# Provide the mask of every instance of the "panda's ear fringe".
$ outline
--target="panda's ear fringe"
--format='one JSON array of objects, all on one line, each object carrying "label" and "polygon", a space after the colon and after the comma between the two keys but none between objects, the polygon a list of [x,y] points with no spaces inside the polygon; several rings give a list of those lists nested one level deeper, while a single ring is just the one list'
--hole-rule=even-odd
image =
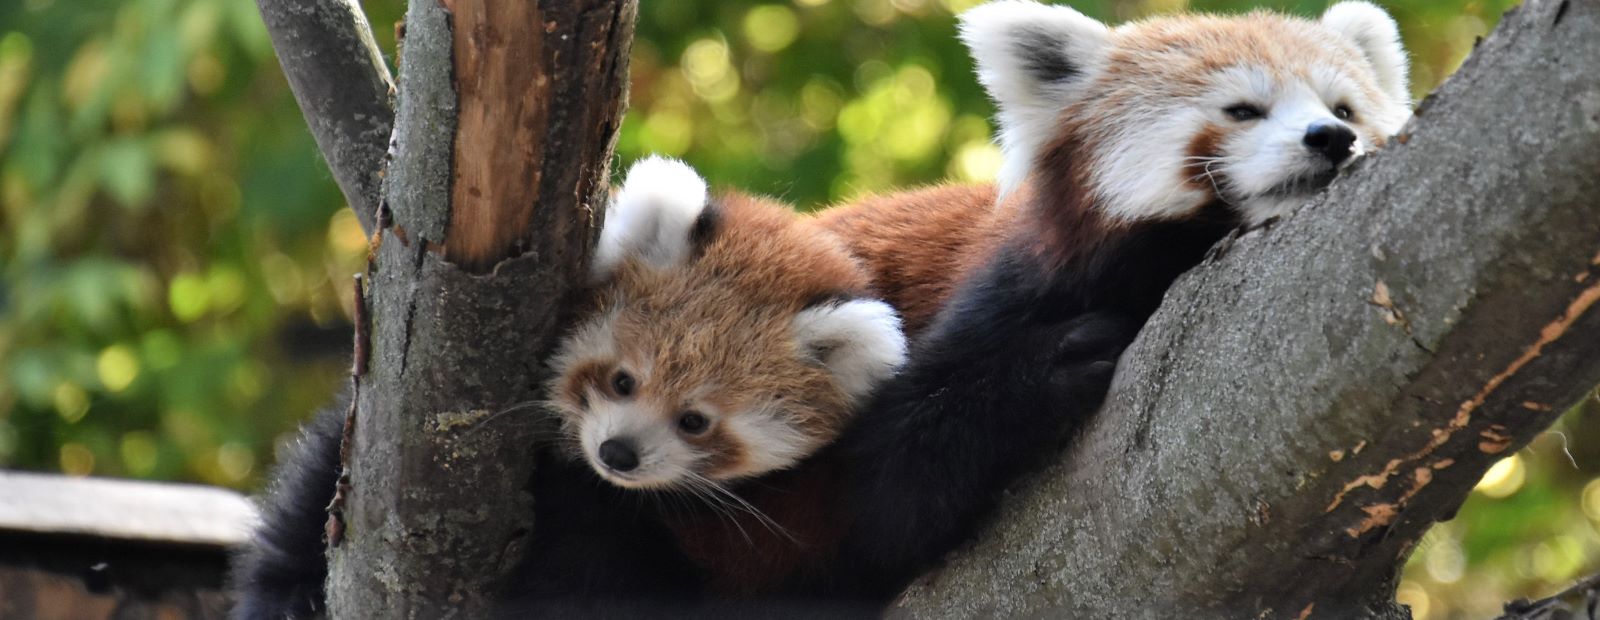
[{"label": "panda's ear fringe", "polygon": [[1052,6],[1026,0],[1001,0],[980,5],[960,15],[959,36],[974,57],[980,81],[1000,106],[1053,103],[1075,84],[1083,82],[1098,64],[1109,31],[1105,25],[1066,6]]},{"label": "panda's ear fringe", "polygon": [[1066,6],[1052,6],[1026,0],[999,0],[974,7],[960,15],[960,36],[974,58],[979,81],[997,105],[1000,142],[1007,162],[1000,175],[1002,193],[1011,190],[1025,177],[1039,142],[1054,134],[1060,110],[1080,96],[1084,86],[1101,70],[1110,32],[1105,25]]},{"label": "panda's ear fringe", "polygon": [[805,309],[796,316],[793,323],[798,346],[803,350],[818,351],[818,361],[829,370],[844,392],[853,399],[864,399],[879,383],[893,375],[906,360],[907,344],[898,314],[885,302],[875,299],[853,299],[848,301],[824,303]]},{"label": "panda's ear fringe", "polygon": [[635,163],[629,170],[621,187],[611,197],[591,267],[591,280],[600,281],[612,274],[627,258],[639,259],[657,268],[670,268],[687,260],[692,251],[693,228],[708,204],[709,192],[707,184],[693,168],[678,160],[657,156],[650,156]]},{"label": "panda's ear fringe", "polygon": [[1382,8],[1364,0],[1347,0],[1333,5],[1321,17],[1321,23],[1353,43],[1362,53],[1374,70],[1379,87],[1397,104],[1408,105],[1410,101],[1409,78],[1409,63],[1395,20]]}]

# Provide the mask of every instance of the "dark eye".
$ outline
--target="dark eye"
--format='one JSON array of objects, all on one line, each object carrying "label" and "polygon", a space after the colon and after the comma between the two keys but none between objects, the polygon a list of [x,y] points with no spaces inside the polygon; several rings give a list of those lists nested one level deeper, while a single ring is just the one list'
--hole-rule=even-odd
[{"label": "dark eye", "polygon": [[624,371],[618,369],[612,378],[611,385],[614,392],[617,396],[625,398],[632,395],[636,387],[635,380],[631,375]]},{"label": "dark eye", "polygon": [[1354,112],[1348,105],[1340,104],[1334,108],[1334,113],[1337,118],[1341,120],[1348,121],[1352,120],[1354,116]]},{"label": "dark eye", "polygon": [[1229,106],[1223,110],[1226,115],[1233,120],[1241,122],[1260,119],[1266,117],[1266,112],[1261,108],[1255,105],[1246,103],[1240,103]]},{"label": "dark eye", "polygon": [[702,414],[691,409],[680,414],[677,420],[678,429],[687,434],[696,435],[703,433],[709,427],[709,419]]}]

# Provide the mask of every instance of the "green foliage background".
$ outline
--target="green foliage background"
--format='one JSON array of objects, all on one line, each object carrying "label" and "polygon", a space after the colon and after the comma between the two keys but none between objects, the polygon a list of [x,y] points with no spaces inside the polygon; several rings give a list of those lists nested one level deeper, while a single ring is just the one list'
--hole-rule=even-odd
[{"label": "green foliage background", "polygon": [[[365,242],[308,136],[251,0],[9,0],[0,4],[0,466],[85,474],[196,481],[252,490],[259,484],[278,440],[329,395],[347,365],[350,274],[358,270]],[[987,102],[954,35],[954,15],[972,0],[644,0],[635,45],[632,107],[619,140],[623,162],[653,151],[685,157],[716,183],[784,197],[808,209],[855,194],[945,179],[987,180],[998,165]],[[1400,594],[1424,618],[1490,614],[1507,598],[1541,594],[1581,573],[1600,569],[1600,447],[1589,442],[1600,430],[1592,402],[1492,476],[1455,519],[1431,534],[1407,572]],[[1391,0],[1413,58],[1415,91],[1422,95],[1447,76],[1510,4],[1507,0]],[[1092,16],[1115,21],[1177,10],[1241,11],[1259,5],[1311,16],[1324,2],[1089,0],[1072,4]],[[380,0],[365,6],[391,59],[402,0]]]}]

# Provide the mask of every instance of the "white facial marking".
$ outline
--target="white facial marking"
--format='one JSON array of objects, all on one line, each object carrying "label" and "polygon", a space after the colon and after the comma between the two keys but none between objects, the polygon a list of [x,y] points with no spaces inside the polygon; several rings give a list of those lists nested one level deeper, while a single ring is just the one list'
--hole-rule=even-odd
[{"label": "white facial marking", "polygon": [[[1359,0],[1335,4],[1318,22],[1326,34],[1312,33],[1306,42],[1336,60],[1307,68],[1305,77],[1283,77],[1295,67],[1231,67],[1207,77],[1206,93],[1196,97],[1155,95],[1122,100],[1114,114],[1097,115],[1082,140],[1094,149],[1089,182],[1097,202],[1110,216],[1125,220],[1183,217],[1218,194],[1251,222],[1261,222],[1301,203],[1330,180],[1333,164],[1328,156],[1314,153],[1303,143],[1311,123],[1321,119],[1348,125],[1357,136],[1349,161],[1374,149],[1373,136],[1393,135],[1410,116],[1406,57],[1392,19],[1380,8]],[[1112,36],[1101,24],[1068,9],[1015,0],[980,5],[961,16],[961,35],[977,62],[980,80],[999,106],[999,136],[1006,155],[1000,182],[1002,196],[1033,173],[1039,148],[1059,135],[1062,113],[1078,101],[1088,103],[1107,93],[1090,94],[1104,70]],[[1220,112],[1235,103],[1250,103],[1268,113],[1251,127],[1236,126]],[[1194,160],[1191,143],[1210,127],[1222,127],[1215,155]],[[1068,79],[1048,80],[1050,67],[1071,66],[1075,71],[1054,71]],[[1342,104],[1355,111],[1347,120],[1334,111]]]},{"label": "white facial marking", "polygon": [[728,417],[729,430],[742,440],[747,458],[742,468],[729,473],[729,477],[744,477],[755,476],[791,467],[818,448],[818,440],[798,427],[782,410],[776,403],[769,403],[752,410]]},{"label": "white facial marking", "polygon": [[[1336,80],[1322,80],[1320,85],[1294,80],[1275,87],[1272,99],[1262,106],[1268,115],[1241,129],[1222,146],[1226,159],[1218,168],[1223,184],[1223,198],[1243,215],[1247,223],[1256,224],[1285,213],[1331,182],[1337,170],[1373,148],[1368,139],[1334,112],[1338,107],[1358,100],[1353,88]],[[1317,124],[1351,131],[1357,139],[1350,145],[1348,158],[1337,162],[1307,144],[1307,135]]]},{"label": "white facial marking", "polygon": [[1168,179],[1150,172],[1158,170],[1182,171],[1188,162],[1187,145],[1183,140],[1173,140],[1173,136],[1194,136],[1205,123],[1204,113],[1192,109],[1176,107],[1167,109],[1152,109],[1150,113],[1128,116],[1105,136],[1096,140],[1105,147],[1097,153],[1091,185],[1109,216],[1125,220],[1175,217],[1185,214],[1206,200],[1209,194],[1186,183],[1174,173]]},{"label": "white facial marking", "polygon": [[[605,399],[591,399],[590,410],[580,423],[578,434],[584,456],[594,471],[612,483],[628,488],[664,488],[684,483],[684,472],[691,472],[697,456],[659,417],[643,409],[643,403],[615,402]],[[614,471],[600,459],[600,446],[609,439],[624,442],[637,453],[638,466],[626,472]]]}]

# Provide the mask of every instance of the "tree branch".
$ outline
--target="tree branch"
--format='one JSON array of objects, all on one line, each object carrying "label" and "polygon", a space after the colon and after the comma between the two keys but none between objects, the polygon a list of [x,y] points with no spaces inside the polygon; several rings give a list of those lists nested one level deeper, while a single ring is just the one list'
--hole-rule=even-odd
[{"label": "tree branch", "polygon": [[1123,360],[1109,403],[1063,458],[1019,487],[978,542],[910,590],[897,613],[922,617],[1024,616],[1155,617],[1182,608],[1217,617],[1406,617],[1392,599],[1400,564],[1433,522],[1450,517],[1489,465],[1530,441],[1600,378],[1600,134],[1600,4],[1592,0],[1551,1],[1527,4],[1512,13],[1438,93],[1423,104],[1407,132],[1291,219],[1240,238],[1179,281]]},{"label": "tree branch", "polygon": [[383,203],[368,267],[367,327],[358,324],[358,350],[371,352],[365,374],[359,373],[341,543],[330,552],[329,608],[333,617],[480,617],[486,614],[495,580],[518,560],[532,520],[532,500],[525,494],[534,460],[526,457],[542,430],[531,412],[547,375],[543,361],[553,349],[566,307],[584,272],[608,186],[608,166],[624,102],[636,1],[413,0],[408,9],[399,106]]},{"label": "tree branch", "polygon": [[315,139],[339,187],[367,233],[373,232],[374,211],[379,203],[384,158],[393,122],[393,81],[372,36],[369,25],[355,0],[256,0],[287,80]]}]

